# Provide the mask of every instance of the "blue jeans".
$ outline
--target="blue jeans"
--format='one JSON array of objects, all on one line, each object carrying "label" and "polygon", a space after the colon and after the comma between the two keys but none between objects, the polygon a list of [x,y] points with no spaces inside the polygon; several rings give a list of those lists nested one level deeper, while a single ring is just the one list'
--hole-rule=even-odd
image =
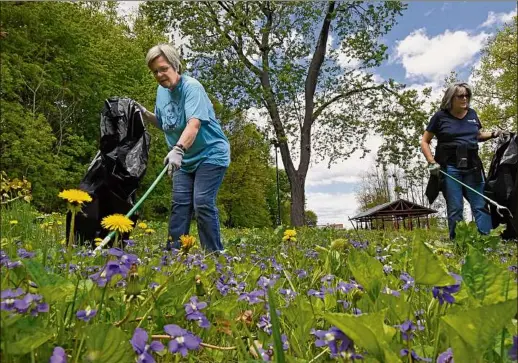
[{"label": "blue jeans", "polygon": [[[489,233],[492,227],[491,217],[486,207],[486,202],[481,196],[466,188],[451,178],[444,176],[443,193],[447,206],[448,222],[450,239],[455,239],[455,229],[457,222],[463,220],[463,194],[470,204],[472,214],[475,219],[476,224],[480,233],[485,234]],[[445,172],[472,188],[483,195],[484,185],[483,175],[481,175],[482,171],[476,169],[464,170],[457,169],[455,166],[447,165]]]},{"label": "blue jeans", "polygon": [[[173,186],[172,211],[169,224],[169,236],[173,243],[172,247],[179,249],[180,245],[179,236],[189,234],[191,218],[194,210],[197,221],[199,239],[203,248],[209,251],[219,251],[223,249],[220,234],[220,227],[218,214],[218,210],[216,206],[216,196],[227,168],[225,167],[206,163],[202,163],[194,173],[187,173],[181,170],[175,171],[173,175]],[[168,240],[167,249],[171,249],[171,242]]]}]

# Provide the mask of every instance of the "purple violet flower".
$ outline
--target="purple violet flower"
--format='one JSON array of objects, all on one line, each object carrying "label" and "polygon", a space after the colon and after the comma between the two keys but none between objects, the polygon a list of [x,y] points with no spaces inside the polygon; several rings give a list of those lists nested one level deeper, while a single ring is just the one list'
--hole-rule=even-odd
[{"label": "purple violet flower", "polygon": [[151,352],[159,352],[163,350],[164,346],[161,342],[157,341],[152,341],[149,345],[147,344],[148,338],[148,334],[144,329],[140,328],[136,328],[134,332],[133,336],[130,342],[132,344],[133,350],[138,354],[137,361],[139,363],[154,363],[155,360],[151,354]]},{"label": "purple violet flower", "polygon": [[440,287],[436,286],[432,288],[433,297],[438,299],[441,306],[445,302],[452,304],[456,301],[452,294],[458,292],[460,289],[460,285],[463,279],[459,275],[452,273],[449,274],[454,277],[457,283],[453,285]]},{"label": "purple violet flower", "polygon": [[1,299],[14,298],[15,298],[23,294],[25,292],[21,289],[23,288],[18,288],[15,290],[8,289],[1,291],[0,296]]},{"label": "purple violet flower", "polygon": [[445,352],[441,353],[437,358],[437,363],[454,363],[453,353],[451,348],[448,348]]},{"label": "purple violet flower", "polygon": [[308,276],[306,275],[308,275],[306,271],[302,269],[298,269],[294,272],[296,273],[298,278],[304,278]]},{"label": "purple violet flower", "polygon": [[416,329],[416,327],[411,320],[406,320],[404,323],[399,326],[400,330],[402,334],[402,339],[406,341],[412,340],[414,335],[413,333]]},{"label": "purple violet flower", "polygon": [[208,328],[210,327],[210,323],[204,314],[198,311],[195,312],[187,315],[186,314],[186,319],[196,321],[198,325],[199,326],[203,328]]},{"label": "purple violet flower", "polygon": [[289,302],[293,301],[297,295],[298,294],[294,291],[290,289],[285,289],[281,288],[280,290],[279,288],[279,293],[285,297],[285,300],[288,305],[289,303]]},{"label": "purple violet flower", "polygon": [[271,336],[272,332],[271,327],[272,329],[272,327],[269,314],[265,314],[267,315],[263,315],[259,318],[259,322],[257,323],[257,327],[261,329]]},{"label": "purple violet flower", "polygon": [[85,310],[81,310],[77,311],[76,316],[77,318],[86,322],[89,322],[92,318],[96,316],[97,312],[97,310],[96,309],[92,309],[89,307],[88,306]]},{"label": "purple violet flower", "polygon": [[316,339],[315,344],[318,347],[328,346],[331,352],[331,357],[336,357],[344,353],[349,352],[354,353],[354,344],[352,340],[338,328],[333,326],[328,330],[312,330],[311,334],[315,335]]},{"label": "purple violet flower", "polygon": [[179,352],[185,357],[189,350],[197,350],[202,342],[200,338],[188,331],[183,329],[176,325],[172,324],[164,326],[164,331],[172,337],[168,345],[168,349],[171,353],[175,353]]},{"label": "purple violet flower", "polygon": [[65,350],[61,347],[58,346],[54,348],[52,356],[50,358],[49,363],[67,363],[67,356]]},{"label": "purple violet flower", "polygon": [[388,275],[389,274],[393,271],[393,267],[390,265],[385,264],[383,267],[383,269],[384,273]]},{"label": "purple violet flower", "polygon": [[[411,350],[410,354],[411,354],[413,361],[419,361],[430,362],[433,360],[429,358],[425,358],[418,356],[418,355],[414,350]],[[409,350],[405,348],[400,351],[400,355],[403,357],[408,356],[409,352]]]},{"label": "purple violet flower", "polygon": [[17,250],[18,257],[22,258],[23,259],[30,259],[34,257],[35,256],[35,252],[29,252],[25,249],[23,248],[21,248]]},{"label": "purple violet flower", "polygon": [[262,302],[265,300],[258,298],[261,296],[265,296],[264,290],[255,290],[249,293],[241,293],[237,300],[242,302],[242,300],[247,301],[250,305]]},{"label": "purple violet flower", "polygon": [[407,290],[415,285],[415,281],[408,273],[404,272],[402,272],[400,276],[400,278],[404,283],[402,289],[406,291]]}]

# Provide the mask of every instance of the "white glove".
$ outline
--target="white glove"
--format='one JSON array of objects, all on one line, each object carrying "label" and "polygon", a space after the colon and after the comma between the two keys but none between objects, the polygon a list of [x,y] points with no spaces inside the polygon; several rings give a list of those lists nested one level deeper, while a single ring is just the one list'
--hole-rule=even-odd
[{"label": "white glove", "polygon": [[164,159],[163,163],[165,164],[163,165],[168,165],[168,175],[171,176],[173,172],[181,168],[182,161],[184,154],[184,152],[181,147],[175,145],[167,155]]},{"label": "white glove", "polygon": [[137,102],[135,102],[135,104],[139,109],[143,115],[147,112],[147,110],[144,106]]},{"label": "white glove", "polygon": [[429,163],[427,167],[427,169],[431,175],[437,176],[440,174],[440,170],[441,168],[439,164],[435,162],[433,163]]}]

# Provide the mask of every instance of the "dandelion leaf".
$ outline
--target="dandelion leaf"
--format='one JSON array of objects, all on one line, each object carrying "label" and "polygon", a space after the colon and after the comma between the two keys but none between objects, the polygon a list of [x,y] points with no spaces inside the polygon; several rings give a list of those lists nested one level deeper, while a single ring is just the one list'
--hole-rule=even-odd
[{"label": "dandelion leaf", "polygon": [[87,350],[85,357],[87,361],[101,363],[107,363],[130,362],[134,360],[134,354],[129,343],[129,337],[121,330],[110,325],[97,325],[92,327],[86,332],[87,336],[86,342],[87,346]]},{"label": "dandelion leaf", "polygon": [[496,304],[483,306],[454,314],[450,314],[441,318],[442,322],[446,328],[453,352],[455,362],[478,362],[486,351],[494,341],[495,336],[501,332],[501,331],[516,314],[518,305],[516,300],[510,300]]},{"label": "dandelion leaf", "polygon": [[353,249],[350,254],[348,261],[349,267],[356,281],[364,287],[373,301],[375,301],[379,295],[382,287],[382,282],[384,279],[383,267],[381,263],[374,258],[362,251],[358,251]]},{"label": "dandelion leaf", "polygon": [[415,238],[413,242],[412,259],[414,270],[414,275],[415,283],[418,284],[434,286],[444,286],[453,285],[457,282],[453,277],[449,275],[447,270],[443,263],[439,259],[430,249],[425,243],[418,238]]},{"label": "dandelion leaf", "polygon": [[383,323],[386,311],[382,310],[371,314],[365,314],[358,316],[348,314],[334,313],[328,313],[324,314],[324,318],[331,324],[335,326],[345,333],[349,337],[358,345],[366,349],[369,356],[375,358],[381,362],[391,363],[400,361],[398,356],[390,349],[389,344],[396,332],[394,328],[386,325]]}]

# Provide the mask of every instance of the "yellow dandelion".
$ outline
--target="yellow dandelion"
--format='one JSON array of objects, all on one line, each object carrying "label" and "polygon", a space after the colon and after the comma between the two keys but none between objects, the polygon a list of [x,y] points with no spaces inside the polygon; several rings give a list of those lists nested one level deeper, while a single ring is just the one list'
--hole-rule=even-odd
[{"label": "yellow dandelion", "polygon": [[145,230],[146,235],[147,234],[151,234],[155,233],[155,230],[150,228],[149,228]]},{"label": "yellow dandelion", "polygon": [[116,231],[122,233],[128,232],[132,230],[134,222],[127,217],[121,214],[113,214],[102,219],[101,224],[103,227],[111,231]]},{"label": "yellow dandelion", "polygon": [[104,240],[98,237],[94,239],[94,242],[96,246],[99,246],[102,242]]},{"label": "yellow dandelion", "polygon": [[18,221],[16,220],[10,220],[10,225],[14,225],[18,224]]},{"label": "yellow dandelion", "polygon": [[146,228],[147,230],[148,226],[146,223],[142,222],[141,222],[139,223],[138,223],[137,227],[145,230]]},{"label": "yellow dandelion", "polygon": [[70,190],[65,190],[59,193],[58,196],[64,199],[66,199],[69,203],[77,205],[81,205],[85,202],[89,202],[93,201],[89,194],[84,191],[76,189],[68,189]]},{"label": "yellow dandelion", "polygon": [[182,250],[187,251],[189,251],[194,245],[196,240],[195,237],[188,235],[183,235],[181,236],[180,237],[180,241],[182,246]]},{"label": "yellow dandelion", "polygon": [[283,241],[296,241],[296,234],[297,234],[295,230],[291,230],[289,229],[284,232]]},{"label": "yellow dandelion", "polygon": [[343,250],[348,244],[348,240],[346,239],[340,238],[332,241],[330,247],[333,250]]}]

